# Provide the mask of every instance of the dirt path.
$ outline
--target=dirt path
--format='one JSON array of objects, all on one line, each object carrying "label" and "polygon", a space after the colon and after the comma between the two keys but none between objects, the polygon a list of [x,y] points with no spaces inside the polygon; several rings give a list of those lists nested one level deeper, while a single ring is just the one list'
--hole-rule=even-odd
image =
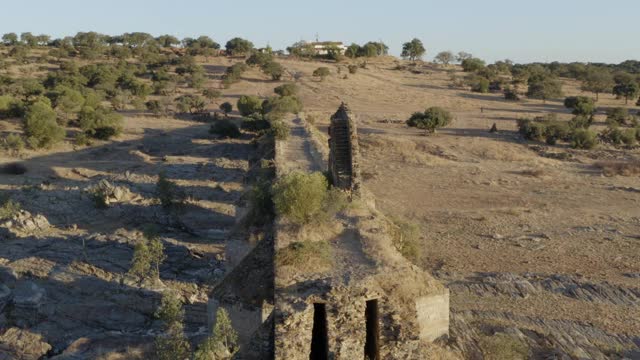
[{"label": "dirt path", "polygon": [[311,137],[302,124],[302,122],[298,117],[286,119],[285,122],[291,127],[290,136],[284,143],[284,155],[283,153],[284,164],[287,172],[299,170],[300,171],[309,172],[322,171],[326,168],[326,164],[323,164],[319,157],[315,155],[316,151],[311,141]]}]

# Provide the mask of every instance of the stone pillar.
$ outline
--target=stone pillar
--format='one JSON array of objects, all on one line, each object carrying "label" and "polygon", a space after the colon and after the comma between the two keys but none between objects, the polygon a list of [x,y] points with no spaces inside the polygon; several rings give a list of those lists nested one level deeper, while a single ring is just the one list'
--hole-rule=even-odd
[{"label": "stone pillar", "polygon": [[361,181],[360,177],[359,154],[359,150],[355,118],[345,103],[342,103],[338,110],[331,118],[331,122],[329,128],[329,147],[330,151],[328,169],[335,187],[351,192],[352,194],[359,197]]}]

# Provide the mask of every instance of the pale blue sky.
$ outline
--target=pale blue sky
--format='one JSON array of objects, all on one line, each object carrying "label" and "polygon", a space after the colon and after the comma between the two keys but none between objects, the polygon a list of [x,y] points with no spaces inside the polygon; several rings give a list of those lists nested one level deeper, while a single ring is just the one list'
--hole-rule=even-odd
[{"label": "pale blue sky", "polygon": [[30,31],[34,33],[46,33],[57,37],[91,30],[109,34],[140,31],[158,35],[168,33],[179,37],[208,35],[223,45],[229,39],[236,36],[248,38],[260,47],[269,43],[276,49],[282,49],[299,39],[313,40],[317,32],[321,40],[338,40],[350,43],[382,40],[390,46],[392,54],[399,55],[402,43],[416,37],[423,41],[428,52],[426,58],[430,59],[441,50],[466,51],[489,61],[508,58],[517,62],[550,61],[620,62],[627,59],[640,59],[640,0],[537,0],[533,1],[507,0],[459,0],[455,1],[409,0],[332,0],[318,1],[270,0],[156,0],[152,1],[130,0],[0,0],[0,33]]}]

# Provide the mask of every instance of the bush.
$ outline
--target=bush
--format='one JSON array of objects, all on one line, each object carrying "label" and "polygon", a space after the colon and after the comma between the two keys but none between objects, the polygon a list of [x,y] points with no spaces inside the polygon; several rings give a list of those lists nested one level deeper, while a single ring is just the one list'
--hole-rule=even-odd
[{"label": "bush", "polygon": [[591,98],[583,96],[575,96],[573,97],[567,97],[564,102],[565,107],[574,110],[571,112],[575,115],[588,116],[588,117],[592,116],[596,113],[597,109],[594,100]]},{"label": "bush", "polygon": [[525,119],[518,119],[517,124],[520,134],[522,134],[525,139],[536,141],[545,141],[550,145],[555,145],[558,140],[568,140],[570,136],[571,130],[570,125],[565,122],[557,120],[556,114],[551,114],[544,117],[540,117],[533,120]]},{"label": "bush", "polygon": [[469,59],[464,59],[461,64],[463,71],[468,72],[473,72],[478,71],[485,67],[486,63],[482,60],[477,58],[467,58]]},{"label": "bush", "polygon": [[420,129],[424,129],[426,133],[434,133],[438,127],[439,128],[449,125],[453,118],[450,112],[439,107],[432,107],[427,109],[424,113],[418,112],[414,113],[406,122],[409,127],[416,127]]},{"label": "bush", "polygon": [[576,129],[573,133],[571,139],[571,144],[573,148],[578,149],[593,149],[597,144],[596,133],[590,130],[586,129]]},{"label": "bush", "polygon": [[65,135],[65,130],[57,124],[55,111],[48,104],[38,101],[30,106],[25,116],[24,123],[25,134],[27,135],[29,145],[35,149],[44,148],[49,148],[55,144],[63,140]]},{"label": "bush", "polygon": [[0,119],[4,118],[19,117],[23,116],[24,110],[24,105],[22,101],[13,97],[6,95],[0,95]]},{"label": "bush", "polygon": [[264,114],[266,114],[269,120],[275,120],[280,119],[289,113],[298,114],[302,110],[303,106],[301,101],[295,96],[284,96],[280,97],[272,97],[267,99],[263,102],[261,107]]},{"label": "bush", "polygon": [[177,210],[183,207],[186,199],[186,194],[174,183],[169,180],[164,172],[160,172],[156,185],[156,195],[161,204],[164,209],[169,210]]},{"label": "bush", "polygon": [[292,83],[288,83],[279,86],[274,89],[274,92],[278,95],[283,96],[281,97],[288,96],[293,96],[297,94],[298,88],[296,84]]},{"label": "bush", "polygon": [[250,209],[247,215],[248,225],[252,225],[261,226],[268,223],[273,219],[274,213],[274,206],[271,191],[271,182],[263,180],[258,182],[252,186],[249,196]]},{"label": "bush", "polygon": [[489,92],[490,82],[487,78],[480,77],[472,84],[471,89],[474,92],[483,93],[487,93]]},{"label": "bush", "polygon": [[632,146],[636,144],[638,140],[637,141],[638,135],[638,129],[634,128],[630,129],[625,129],[623,132],[621,139],[624,144],[628,146]]},{"label": "bush", "polygon": [[250,95],[244,95],[239,98],[237,104],[237,108],[239,112],[240,112],[242,116],[248,116],[255,113],[262,113],[262,105],[263,101],[256,96]]},{"label": "bush", "polygon": [[91,146],[93,143],[90,138],[86,133],[82,132],[78,132],[75,137],[74,143],[78,146]]},{"label": "bush", "polygon": [[607,111],[607,117],[606,122],[609,126],[613,126],[630,125],[634,123],[635,117],[629,113],[628,109],[620,107],[612,108]]},{"label": "bush", "polygon": [[284,122],[280,120],[276,120],[271,122],[270,132],[274,137],[276,140],[285,141],[289,138],[290,132],[290,127]]},{"label": "bush", "polygon": [[318,172],[307,174],[300,172],[293,172],[284,176],[277,181],[273,187],[273,200],[276,212],[281,215],[287,218],[296,224],[306,224],[313,220],[321,211],[327,196],[328,183],[326,178],[322,173]]},{"label": "bush", "polygon": [[17,202],[13,200],[6,197],[0,197],[0,220],[10,219],[11,218],[19,213],[21,209],[21,205]]},{"label": "bush", "polygon": [[237,138],[241,136],[241,132],[236,124],[230,120],[226,119],[222,119],[214,122],[209,129],[209,133],[214,134],[220,135],[224,138]]},{"label": "bush", "polygon": [[24,174],[28,171],[27,167],[23,164],[18,162],[14,162],[2,166],[1,168],[0,166],[0,173],[8,175],[20,175]]},{"label": "bush", "polygon": [[406,258],[415,263],[417,263],[421,254],[421,249],[419,245],[420,229],[416,224],[405,221],[398,218],[392,218],[389,231],[395,248]]},{"label": "bush", "polygon": [[350,74],[356,74],[358,69],[358,67],[359,66],[351,64],[353,65],[348,65],[348,70]]},{"label": "bush", "polygon": [[320,67],[315,70],[314,69],[313,76],[315,77],[319,77],[321,81],[325,81],[324,80],[330,73],[330,69],[326,67]]},{"label": "bush", "polygon": [[3,146],[7,151],[11,153],[12,156],[17,156],[24,150],[25,144],[21,136],[17,134],[8,134],[3,140]]},{"label": "bush", "polygon": [[104,140],[108,140],[112,137],[119,135],[123,129],[123,118],[121,115],[103,107],[99,107],[95,109],[86,105],[79,113],[78,119],[81,129],[88,135],[94,138]]},{"label": "bush", "polygon": [[270,123],[266,120],[265,120],[262,115],[254,114],[250,116],[243,119],[240,127],[244,130],[252,132],[258,132],[266,130],[270,128]]},{"label": "bush", "polygon": [[144,239],[135,245],[134,252],[130,268],[128,274],[136,277],[140,280],[149,279],[154,280],[159,279],[160,273],[160,266],[166,258],[162,241],[158,236],[146,230]]},{"label": "bush", "polygon": [[572,129],[576,129],[580,128],[587,129],[592,125],[593,121],[593,117],[591,116],[578,115],[573,118],[573,119],[569,121],[569,127]]}]

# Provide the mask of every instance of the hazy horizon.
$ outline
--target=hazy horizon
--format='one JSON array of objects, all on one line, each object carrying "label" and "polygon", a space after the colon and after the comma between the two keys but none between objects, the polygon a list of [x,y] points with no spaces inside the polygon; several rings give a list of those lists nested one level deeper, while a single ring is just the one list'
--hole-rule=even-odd
[{"label": "hazy horizon", "polygon": [[636,45],[636,15],[640,9],[640,3],[624,0],[616,2],[616,6],[604,8],[596,0],[557,2],[543,0],[531,5],[514,6],[513,2],[494,0],[489,4],[462,0],[453,4],[430,1],[402,1],[387,5],[374,5],[360,0],[347,3],[331,0],[309,7],[290,0],[275,1],[273,6],[265,2],[247,1],[240,7],[234,2],[208,2],[201,0],[186,0],[178,4],[166,0],[156,1],[152,4],[131,1],[113,0],[107,3],[95,3],[88,7],[86,1],[68,0],[53,2],[38,0],[26,4],[15,2],[2,5],[4,14],[8,14],[0,25],[0,33],[21,32],[43,33],[56,37],[72,35],[80,31],[93,31],[112,35],[127,32],[146,32],[154,35],[171,34],[180,38],[208,35],[223,46],[229,39],[237,36],[250,39],[258,48],[269,44],[275,49],[284,49],[298,40],[330,40],[362,44],[368,41],[383,41],[389,46],[391,55],[399,56],[403,43],[415,37],[422,40],[427,50],[424,60],[431,60],[440,50],[465,51],[490,62],[507,58],[519,63],[560,61],[619,63],[626,60],[640,59],[640,46]]}]

